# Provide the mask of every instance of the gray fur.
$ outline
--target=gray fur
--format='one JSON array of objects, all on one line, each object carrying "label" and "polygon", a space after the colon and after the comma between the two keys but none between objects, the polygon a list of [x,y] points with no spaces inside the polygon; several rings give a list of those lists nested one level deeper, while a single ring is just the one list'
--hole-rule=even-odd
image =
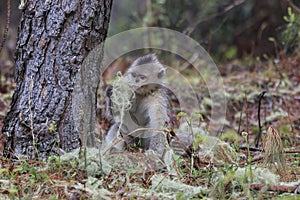
[{"label": "gray fur", "polygon": [[[135,90],[135,97],[132,101],[132,106],[130,110],[125,112],[123,122],[120,121],[120,116],[118,112],[112,112],[115,123],[110,129],[105,139],[105,143],[107,146],[115,141],[117,137],[117,131],[120,124],[122,124],[121,131],[121,135],[124,137],[127,133],[131,132],[140,127],[149,128],[162,129],[165,123],[170,121],[168,115],[168,111],[170,108],[168,98],[162,86],[165,84],[165,68],[158,60],[155,54],[149,54],[135,60],[126,72],[124,77],[128,80]],[[146,130],[134,133],[130,137],[126,137],[126,139],[119,142],[115,145],[113,145],[113,149],[118,151],[122,150],[124,143],[130,143],[135,139],[141,140],[142,148],[148,150],[152,150],[162,156],[164,152],[166,143],[165,137],[161,131]]]}]

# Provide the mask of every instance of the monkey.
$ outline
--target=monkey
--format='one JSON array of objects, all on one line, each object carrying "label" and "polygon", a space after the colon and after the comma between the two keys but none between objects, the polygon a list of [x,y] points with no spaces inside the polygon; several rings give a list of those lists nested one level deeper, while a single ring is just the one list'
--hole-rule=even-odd
[{"label": "monkey", "polygon": [[[123,148],[125,143],[130,144],[134,141],[139,141],[143,149],[147,150],[151,150],[162,156],[165,150],[165,145],[167,145],[166,139],[162,132],[155,129],[162,129],[164,125],[169,123],[170,119],[168,113],[170,106],[168,97],[164,87],[166,79],[166,68],[160,63],[155,54],[149,54],[138,58],[133,62],[125,73],[124,78],[133,89],[134,93],[130,99],[131,107],[128,111],[125,111],[122,119],[119,111],[111,108],[113,103],[110,99],[114,89],[110,85],[105,92],[107,106],[106,113],[113,118],[114,123],[109,130],[104,140],[105,146],[113,145],[112,149],[119,151]],[[152,128],[152,130],[139,131],[126,137],[125,135],[139,128]],[[126,138],[116,144],[112,144],[118,137],[118,130],[120,130],[120,136]]]}]

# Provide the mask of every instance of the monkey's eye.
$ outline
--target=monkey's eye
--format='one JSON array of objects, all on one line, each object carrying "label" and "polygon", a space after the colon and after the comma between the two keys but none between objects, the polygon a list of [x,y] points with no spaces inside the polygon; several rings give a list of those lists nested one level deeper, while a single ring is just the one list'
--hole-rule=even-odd
[{"label": "monkey's eye", "polygon": [[136,73],[131,73],[131,76],[134,78],[137,76]]},{"label": "monkey's eye", "polygon": [[148,78],[146,76],[142,75],[141,74],[140,79],[142,81],[144,81]]}]

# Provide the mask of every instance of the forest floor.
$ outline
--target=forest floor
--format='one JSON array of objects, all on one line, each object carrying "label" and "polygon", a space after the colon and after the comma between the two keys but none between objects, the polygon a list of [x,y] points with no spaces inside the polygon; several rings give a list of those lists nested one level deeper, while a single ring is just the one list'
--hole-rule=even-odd
[{"label": "forest floor", "polygon": [[[263,199],[273,198],[278,199],[300,199],[300,59],[300,55],[287,56],[283,54],[278,60],[257,61],[233,61],[225,65],[221,65],[220,69],[226,90],[227,106],[226,120],[221,139],[227,143],[235,152],[218,158],[216,154],[225,154],[229,147],[222,147],[214,156],[225,162],[219,162],[211,157],[203,157],[195,151],[193,155],[177,156],[171,170],[163,167],[149,169],[143,165],[146,161],[156,162],[152,159],[148,160],[140,154],[128,152],[122,155],[116,155],[107,159],[117,159],[120,163],[108,173],[90,175],[85,169],[80,167],[79,159],[64,163],[60,157],[51,157],[48,162],[29,160],[10,161],[2,157],[0,161],[0,199],[111,199],[200,199],[210,197],[217,199],[250,199],[254,198]],[[2,121],[8,111],[15,84],[11,79],[2,77],[0,84],[0,129],[3,125]],[[206,116],[210,108],[207,93],[204,88],[204,82],[195,82],[194,86],[201,93],[204,123],[208,120]],[[262,135],[258,148],[255,148],[255,139],[260,130]],[[107,129],[107,124],[99,118],[102,129]],[[184,93],[187,89],[182,86],[177,88]],[[261,131],[258,126],[259,117],[261,121]],[[260,116],[257,115],[260,106]],[[127,165],[121,162],[125,162],[128,158]],[[280,144],[284,146],[280,151]],[[258,151],[261,147],[264,151]],[[135,166],[140,168],[135,170]]]}]

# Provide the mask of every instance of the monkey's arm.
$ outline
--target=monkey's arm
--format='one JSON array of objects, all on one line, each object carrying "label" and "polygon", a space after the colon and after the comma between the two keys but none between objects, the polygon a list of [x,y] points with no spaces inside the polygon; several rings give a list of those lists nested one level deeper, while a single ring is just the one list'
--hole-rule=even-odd
[{"label": "monkey's arm", "polygon": [[110,85],[106,88],[105,93],[105,101],[106,107],[105,112],[105,116],[109,121],[113,122],[114,118],[113,120],[112,107],[112,103],[111,98],[110,98],[112,94],[113,87],[114,86]]},{"label": "monkey's arm", "polygon": [[122,150],[122,149],[124,145],[124,141],[122,140],[117,143],[114,146],[113,143],[119,138],[117,133],[119,128],[119,123],[116,123],[112,125],[107,134],[105,138],[105,142],[104,147],[107,148],[111,148],[119,151]]},{"label": "monkey's arm", "polygon": [[[164,125],[164,124],[169,123],[170,120],[168,114],[168,109],[170,109],[169,102],[167,98],[166,94],[163,93],[163,91],[158,91],[158,93],[153,95],[149,100],[152,101],[152,104],[148,114],[149,114],[149,119],[150,119],[148,127],[151,128],[163,129]],[[149,149],[154,151],[158,153],[158,154],[162,156],[164,152],[165,148],[165,144],[166,146],[167,144],[166,138],[162,131],[150,131],[147,133],[151,135],[151,137],[149,145]]]},{"label": "monkey's arm", "polygon": [[166,123],[169,123],[170,119],[168,113],[170,109],[170,104],[164,91],[157,91],[156,93],[152,95],[149,99],[151,105],[148,110],[149,119],[150,119],[149,123],[149,127],[154,128],[163,128]]}]

